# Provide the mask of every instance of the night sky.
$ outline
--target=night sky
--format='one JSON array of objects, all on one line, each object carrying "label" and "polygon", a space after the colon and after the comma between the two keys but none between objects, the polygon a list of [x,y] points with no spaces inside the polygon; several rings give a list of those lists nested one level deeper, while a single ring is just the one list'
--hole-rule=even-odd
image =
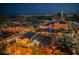
[{"label": "night sky", "polygon": [[5,4],[0,4],[0,16],[10,16],[23,15],[44,15],[51,14],[55,14],[62,11],[62,9],[65,13],[72,14],[79,14],[79,4],[73,3],[68,3],[70,4],[66,3],[42,3],[44,4],[40,3],[21,3],[23,4],[19,3],[13,4],[14,3],[10,4],[12,3],[7,4],[9,3]]}]

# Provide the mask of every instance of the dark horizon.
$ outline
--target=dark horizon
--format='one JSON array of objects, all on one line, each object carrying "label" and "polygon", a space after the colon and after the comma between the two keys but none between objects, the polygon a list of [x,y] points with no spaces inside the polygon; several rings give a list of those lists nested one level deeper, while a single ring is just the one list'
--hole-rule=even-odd
[{"label": "dark horizon", "polygon": [[25,15],[49,15],[58,13],[62,11],[62,9],[65,13],[70,14],[79,14],[79,4],[77,3],[4,3],[0,4],[0,16],[12,16]]}]

